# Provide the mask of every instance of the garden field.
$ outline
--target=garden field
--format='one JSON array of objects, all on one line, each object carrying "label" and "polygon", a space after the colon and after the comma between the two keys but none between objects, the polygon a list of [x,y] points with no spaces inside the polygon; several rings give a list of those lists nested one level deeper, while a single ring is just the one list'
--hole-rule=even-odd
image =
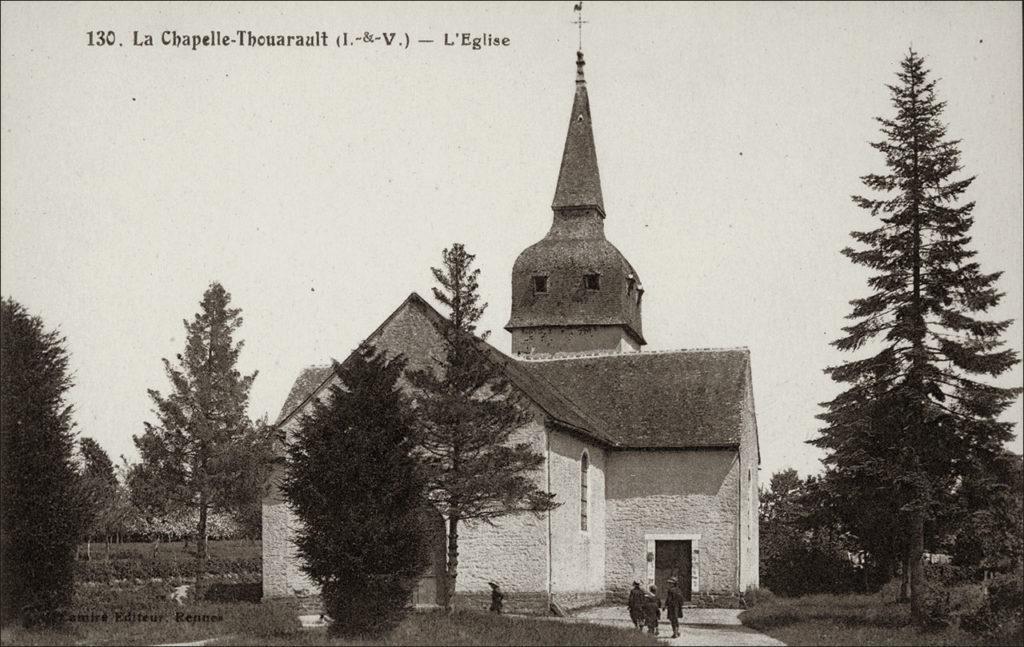
[{"label": "garden field", "polygon": [[182,578],[194,578],[204,576],[243,576],[254,575],[258,578],[261,573],[261,543],[248,540],[221,540],[209,542],[208,550],[209,558],[203,561],[196,558],[194,542],[187,546],[182,542],[159,543],[133,543],[111,544],[108,553],[105,546],[93,545],[91,560],[84,560],[85,550],[80,550],[80,559],[75,562],[75,578],[78,583],[93,583]]}]

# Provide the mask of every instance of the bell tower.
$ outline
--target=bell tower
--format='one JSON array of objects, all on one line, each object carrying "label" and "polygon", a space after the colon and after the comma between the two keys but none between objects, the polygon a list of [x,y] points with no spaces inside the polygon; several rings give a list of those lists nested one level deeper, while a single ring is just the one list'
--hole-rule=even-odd
[{"label": "bell tower", "polygon": [[637,273],[621,253],[604,237],[605,214],[584,71],[584,55],[580,50],[577,54],[575,92],[552,209],[553,221],[547,236],[518,255],[512,274],[512,313],[506,328],[512,335],[512,354],[519,355],[596,352],[637,352],[644,343],[641,326],[641,305],[643,288]]}]

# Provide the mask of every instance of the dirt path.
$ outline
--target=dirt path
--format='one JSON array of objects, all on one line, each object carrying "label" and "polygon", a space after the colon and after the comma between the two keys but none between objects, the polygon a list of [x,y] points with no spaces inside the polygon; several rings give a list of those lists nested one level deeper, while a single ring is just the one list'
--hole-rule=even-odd
[{"label": "dirt path", "polygon": [[[671,627],[666,619],[662,620],[659,627],[661,641],[668,645],[679,646],[718,645],[785,645],[779,641],[755,630],[743,626],[738,617],[742,610],[730,609],[685,609],[680,627],[680,638],[671,639]],[[631,627],[625,608],[618,607],[600,607],[587,610],[575,615],[575,617],[598,624],[620,627]]]}]

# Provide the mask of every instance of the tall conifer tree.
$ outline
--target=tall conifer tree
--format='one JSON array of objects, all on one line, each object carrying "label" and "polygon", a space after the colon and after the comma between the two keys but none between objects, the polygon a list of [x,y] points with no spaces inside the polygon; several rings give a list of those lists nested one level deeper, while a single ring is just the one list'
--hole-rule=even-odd
[{"label": "tall conifer tree", "polygon": [[984,316],[1003,296],[995,286],[1000,273],[983,273],[969,244],[975,202],[960,202],[974,177],[955,178],[961,170],[959,141],[948,139],[941,117],[945,104],[935,97],[935,87],[921,57],[911,50],[902,62],[897,84],[889,86],[896,115],[879,119],[885,139],[871,145],[885,156],[887,173],[865,175],[862,180],[878,197],[853,196],[853,201],[879,221],[875,229],[850,234],[860,246],[842,250],[851,261],[872,270],[869,295],[852,301],[851,323],[833,345],[844,352],[865,351],[867,356],[825,370],[835,381],[848,385],[846,391],[824,405],[828,410],[819,417],[827,424],[812,443],[829,451],[826,461],[838,478],[871,478],[888,489],[899,507],[911,576],[911,606],[914,619],[923,621],[921,560],[925,525],[969,462],[992,459],[1013,436],[1013,423],[998,420],[1021,390],[997,387],[980,379],[1001,375],[1019,361],[1016,351],[1005,348],[1001,337],[1011,322],[990,320]]},{"label": "tall conifer tree", "polygon": [[17,619],[27,624],[59,622],[72,597],[74,551],[85,521],[76,504],[80,501],[79,481],[73,461],[74,436],[71,405],[65,399],[72,384],[64,338],[55,331],[45,331],[43,322],[10,298],[0,302],[0,472],[0,622],[5,625]]},{"label": "tall conifer tree", "polygon": [[449,309],[449,326],[445,328],[446,360],[441,370],[413,372],[408,376],[416,391],[416,406],[420,421],[419,444],[428,477],[427,490],[431,502],[447,520],[447,573],[445,593],[445,609],[452,610],[458,573],[459,531],[463,522],[492,523],[495,518],[522,512],[540,513],[557,507],[553,495],[538,488],[536,476],[545,458],[528,443],[514,437],[514,432],[529,419],[524,401],[506,379],[499,354],[490,352],[475,331],[487,304],[481,304],[478,292],[479,269],[473,268],[474,255],[468,253],[462,244],[457,243],[442,252],[442,267],[431,270],[440,287],[432,289],[436,298]]},{"label": "tall conifer tree", "polygon": [[143,460],[135,480],[144,480],[161,491],[162,498],[181,507],[192,507],[198,511],[197,540],[199,558],[208,556],[208,516],[212,509],[233,512],[248,499],[244,476],[250,467],[240,441],[249,435],[252,424],[247,415],[248,394],[257,373],[242,376],[236,365],[244,343],[233,338],[243,322],[240,309],[230,307],[231,295],[218,283],[214,283],[204,292],[200,310],[191,322],[185,321],[186,343],[184,354],[177,355],[177,366],[164,358],[165,371],[173,389],[166,397],[156,390],[148,390],[160,422],[157,426],[145,422],[145,432],[133,438]]}]

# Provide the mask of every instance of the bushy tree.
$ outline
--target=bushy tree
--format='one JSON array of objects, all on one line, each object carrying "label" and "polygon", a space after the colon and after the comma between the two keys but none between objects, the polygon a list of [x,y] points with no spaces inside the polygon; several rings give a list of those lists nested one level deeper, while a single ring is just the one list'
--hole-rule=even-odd
[{"label": "bushy tree", "polygon": [[388,360],[385,355],[364,344],[342,365],[335,362],[334,369],[340,383],[332,386],[326,401],[314,403],[312,412],[303,416],[288,449],[283,492],[301,523],[294,540],[305,572],[320,586],[324,605],[332,619],[332,632],[351,635],[378,635],[395,626],[407,612],[411,595],[429,562],[423,469],[414,454],[416,426],[412,411],[398,384],[406,363],[402,357]]},{"label": "bushy tree", "polygon": [[0,302],[0,620],[5,625],[17,619],[29,624],[59,622],[73,594],[73,555],[84,524],[78,508],[78,480],[73,461],[74,436],[71,405],[67,401],[67,392],[72,384],[64,338],[55,331],[46,331],[43,322],[9,297]]},{"label": "bushy tree", "polygon": [[787,469],[772,475],[768,491],[761,491],[759,512],[761,585],[777,594],[791,596],[815,593],[845,593],[859,588],[861,584],[858,571],[851,560],[851,546],[835,518],[816,477],[800,478],[795,470]]},{"label": "bushy tree", "polygon": [[955,495],[950,522],[952,530],[952,551],[955,564],[991,571],[1011,572],[1024,566],[1024,463],[1021,456],[1008,451],[998,455],[991,463],[976,465],[964,478]]},{"label": "bushy tree", "polygon": [[475,256],[467,252],[462,244],[457,243],[442,252],[442,267],[431,269],[440,287],[433,288],[434,297],[449,309],[449,325],[445,328],[446,356],[443,368],[409,373],[409,378],[416,392],[417,415],[420,421],[419,444],[428,477],[427,488],[431,502],[447,520],[447,572],[445,592],[445,607],[451,611],[458,572],[459,532],[462,522],[492,523],[495,518],[522,512],[541,513],[555,508],[554,496],[538,487],[537,472],[545,458],[527,443],[514,438],[515,431],[527,421],[527,410],[519,393],[510,386],[499,360],[474,333],[487,304],[480,304],[478,282],[479,270],[472,267]]},{"label": "bushy tree", "polygon": [[81,437],[79,441],[80,473],[80,509],[85,519],[86,558],[91,560],[91,544],[94,537],[107,536],[116,524],[120,505],[120,490],[113,463],[107,454],[93,438]]},{"label": "bushy tree", "polygon": [[252,424],[247,415],[249,390],[257,374],[243,376],[235,366],[244,343],[233,339],[243,322],[240,309],[230,307],[231,295],[218,283],[212,283],[205,292],[198,312],[192,322],[184,321],[187,342],[184,353],[177,355],[177,366],[164,358],[165,369],[173,391],[166,397],[156,390],[149,390],[160,424],[145,423],[145,433],[133,437],[143,462],[135,476],[140,488],[150,491],[149,506],[162,499],[170,508],[191,507],[199,513],[196,534],[199,558],[208,556],[208,516],[212,510],[233,511],[248,500],[246,473],[252,469],[246,447]]},{"label": "bushy tree", "polygon": [[1019,394],[1021,389],[999,388],[978,378],[999,376],[1019,361],[1016,351],[1005,348],[1001,337],[1011,322],[986,320],[983,316],[1003,298],[995,285],[1000,273],[983,274],[969,243],[975,203],[960,202],[974,177],[954,178],[961,171],[959,141],[948,139],[940,118],[945,104],[937,99],[922,58],[912,51],[903,59],[897,83],[889,87],[896,116],[879,119],[885,139],[871,145],[884,155],[888,172],[863,176],[865,186],[881,195],[874,197],[853,196],[854,202],[879,220],[875,230],[851,233],[860,247],[842,250],[851,261],[872,270],[869,295],[852,301],[851,323],[834,345],[844,352],[868,351],[868,356],[826,369],[828,374],[847,389],[826,405],[820,438],[811,442],[827,450],[826,464],[842,476],[856,472],[868,474],[882,484],[899,507],[903,542],[911,569],[911,609],[916,622],[924,622],[922,562],[926,527],[974,455],[996,455],[1013,435],[1013,424],[998,418]]}]

